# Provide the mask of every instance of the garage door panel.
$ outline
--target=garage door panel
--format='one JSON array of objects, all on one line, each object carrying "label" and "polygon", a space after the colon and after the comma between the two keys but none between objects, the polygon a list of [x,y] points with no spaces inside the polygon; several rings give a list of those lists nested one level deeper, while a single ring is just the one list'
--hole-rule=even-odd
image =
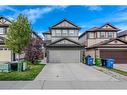
[{"label": "garage door panel", "polygon": [[49,62],[52,63],[79,63],[80,61],[80,51],[78,50],[50,50],[49,53]]},{"label": "garage door panel", "polygon": [[127,51],[125,50],[114,50],[116,51],[112,50],[108,51],[110,50],[101,50],[100,53],[101,58],[105,59],[106,58],[112,58],[116,60],[116,63],[127,63]]}]

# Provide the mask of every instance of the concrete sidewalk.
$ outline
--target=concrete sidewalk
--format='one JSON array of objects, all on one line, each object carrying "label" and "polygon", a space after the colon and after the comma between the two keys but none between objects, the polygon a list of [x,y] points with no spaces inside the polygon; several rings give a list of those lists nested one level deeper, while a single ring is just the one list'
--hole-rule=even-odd
[{"label": "concrete sidewalk", "polygon": [[124,71],[126,71],[127,73],[127,64],[114,64],[114,68]]}]

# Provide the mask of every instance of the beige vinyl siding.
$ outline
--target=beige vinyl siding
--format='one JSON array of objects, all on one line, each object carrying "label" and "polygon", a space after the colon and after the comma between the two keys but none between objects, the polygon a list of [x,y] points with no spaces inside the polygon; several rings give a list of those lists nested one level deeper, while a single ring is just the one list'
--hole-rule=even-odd
[{"label": "beige vinyl siding", "polygon": [[[78,42],[78,37],[65,37],[72,40]],[[53,42],[62,38],[63,37],[52,37],[51,40],[52,38],[52,42]]]},{"label": "beige vinyl siding", "polygon": [[86,34],[79,39],[79,43],[84,44],[84,42],[86,46],[87,40],[87,34]]},{"label": "beige vinyl siding", "polygon": [[11,62],[12,58],[11,56],[12,56],[11,50],[0,50],[0,61]]},{"label": "beige vinyl siding", "polygon": [[96,44],[100,43],[102,41],[109,40],[107,39],[89,39],[87,40],[88,42],[87,47],[88,45],[88,47],[93,45]]}]

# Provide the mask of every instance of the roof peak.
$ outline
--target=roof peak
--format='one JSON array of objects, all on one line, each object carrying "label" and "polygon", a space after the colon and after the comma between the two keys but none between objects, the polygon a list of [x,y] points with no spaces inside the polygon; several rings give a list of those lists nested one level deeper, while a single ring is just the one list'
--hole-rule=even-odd
[{"label": "roof peak", "polygon": [[[76,27],[73,27],[73,28],[77,28],[80,29],[80,27],[73,23],[71,20],[69,20],[69,19],[65,18],[56,23],[56,24],[52,25],[50,28],[54,28],[56,26],[65,21],[68,22],[70,24]],[[68,27],[68,28],[72,28],[72,27]],[[67,28],[67,27],[66,27]]]}]

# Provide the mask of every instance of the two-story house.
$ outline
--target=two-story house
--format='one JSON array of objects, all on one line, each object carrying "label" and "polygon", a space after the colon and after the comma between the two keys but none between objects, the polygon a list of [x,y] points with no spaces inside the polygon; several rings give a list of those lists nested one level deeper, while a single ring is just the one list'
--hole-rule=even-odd
[{"label": "two-story house", "polygon": [[79,36],[79,42],[85,45],[86,46],[85,51],[85,56],[90,55],[95,58],[99,57],[104,59],[109,58],[114,58],[116,61],[116,63],[127,63],[127,42],[121,39],[117,38],[117,32],[121,29],[119,29],[116,27],[108,23],[100,27],[95,27],[88,30]]},{"label": "two-story house", "polygon": [[[4,41],[6,38],[6,34],[8,31],[9,26],[11,23],[12,22],[8,19],[2,16],[0,18],[0,62],[8,62],[15,61],[17,57],[15,53],[11,52],[13,51],[7,48],[6,47]],[[32,37],[34,38],[38,38],[42,40],[35,32],[32,32]],[[20,55],[20,58],[24,58],[24,53]]]},{"label": "two-story house", "polygon": [[5,62],[10,61],[14,60],[13,59],[13,55],[12,51],[5,47],[5,43],[4,42],[6,35],[6,34],[8,30],[9,25],[11,22],[11,21],[4,17],[0,17],[0,61],[7,61]]},{"label": "two-story house", "polygon": [[47,32],[43,33],[46,46],[46,52],[47,58],[47,62],[52,63],[79,63],[80,61],[80,51],[82,47],[80,43],[78,43],[78,38],[80,27],[69,21],[65,19],[61,21],[54,25],[50,27],[49,28],[49,32]]}]

